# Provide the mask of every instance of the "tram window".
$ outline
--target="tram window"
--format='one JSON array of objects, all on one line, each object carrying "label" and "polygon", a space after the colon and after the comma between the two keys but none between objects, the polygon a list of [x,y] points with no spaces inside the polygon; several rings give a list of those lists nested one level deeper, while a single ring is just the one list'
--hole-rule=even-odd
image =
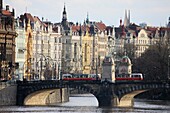
[{"label": "tram window", "polygon": [[142,74],[140,73],[132,73],[131,76],[133,78],[143,78]]}]

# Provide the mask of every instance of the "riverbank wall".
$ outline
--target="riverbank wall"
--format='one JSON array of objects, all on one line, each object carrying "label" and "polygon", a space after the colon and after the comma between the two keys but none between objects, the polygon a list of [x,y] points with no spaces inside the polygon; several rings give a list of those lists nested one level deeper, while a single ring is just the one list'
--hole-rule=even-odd
[{"label": "riverbank wall", "polygon": [[16,105],[16,100],[17,86],[16,84],[9,84],[5,82],[0,82],[0,105]]}]

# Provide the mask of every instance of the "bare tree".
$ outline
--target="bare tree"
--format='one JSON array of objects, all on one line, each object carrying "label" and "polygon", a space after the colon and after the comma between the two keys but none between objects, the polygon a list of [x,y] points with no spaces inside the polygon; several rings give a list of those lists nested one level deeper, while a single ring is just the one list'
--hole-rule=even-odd
[{"label": "bare tree", "polygon": [[160,40],[156,43],[158,44],[151,45],[147,51],[146,49],[146,52],[141,55],[142,56],[138,58],[135,63],[133,67],[137,70],[141,72],[145,75],[145,79],[150,80],[167,80],[168,76],[168,70],[167,66],[168,68],[168,64],[169,48],[168,50],[170,35],[167,35],[167,37],[163,37],[166,39],[164,41]]}]

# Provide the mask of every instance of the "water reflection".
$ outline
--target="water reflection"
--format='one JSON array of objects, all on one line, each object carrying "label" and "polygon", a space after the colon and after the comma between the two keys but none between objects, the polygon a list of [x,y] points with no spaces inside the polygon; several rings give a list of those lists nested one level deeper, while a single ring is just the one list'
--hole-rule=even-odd
[{"label": "water reflection", "polygon": [[159,112],[163,113],[167,113],[170,112],[170,102],[168,101],[160,101],[142,100],[136,99],[134,105],[134,107],[130,108],[120,108],[116,107],[112,108],[106,107],[101,107],[103,108],[98,107],[98,102],[96,98],[92,95],[89,94],[85,95],[75,95],[71,97],[70,98],[70,102],[69,102],[58,104],[47,106],[19,106],[21,107],[15,106],[1,106],[0,111],[0,113],[60,113],[100,113],[125,113],[123,112],[134,113],[138,112],[147,113],[151,113],[155,112],[159,113]]}]

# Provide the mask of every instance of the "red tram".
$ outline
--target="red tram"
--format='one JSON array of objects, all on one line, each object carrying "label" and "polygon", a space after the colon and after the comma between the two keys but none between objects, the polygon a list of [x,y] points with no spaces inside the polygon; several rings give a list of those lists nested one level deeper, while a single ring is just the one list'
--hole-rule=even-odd
[{"label": "red tram", "polygon": [[129,81],[142,80],[143,80],[143,77],[142,73],[132,73],[131,75],[123,74],[117,75],[116,78],[117,81],[125,81],[125,80]]},{"label": "red tram", "polygon": [[69,81],[87,81],[100,80],[100,76],[95,74],[63,74],[62,76],[62,80]]}]

